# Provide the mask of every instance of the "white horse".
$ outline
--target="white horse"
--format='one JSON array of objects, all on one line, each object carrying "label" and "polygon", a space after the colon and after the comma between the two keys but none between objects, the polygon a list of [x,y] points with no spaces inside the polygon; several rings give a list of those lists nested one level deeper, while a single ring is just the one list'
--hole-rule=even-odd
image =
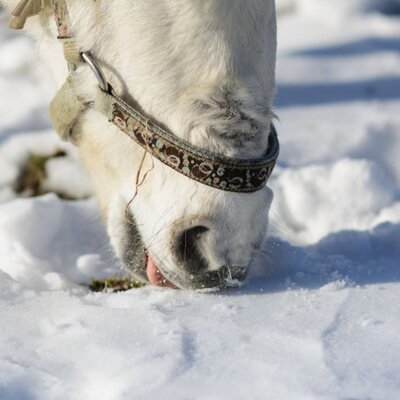
[{"label": "white horse", "polygon": [[[275,91],[276,21],[274,0],[67,0],[71,33],[80,51],[90,51],[99,63],[114,91],[128,103],[134,104],[180,139],[217,154],[242,159],[256,159],[264,155],[268,147],[272,114],[271,107]],[[95,110],[89,109],[80,117],[78,126],[74,131],[74,140],[93,180],[111,242],[119,258],[138,278],[159,285],[193,288],[227,285],[228,279],[242,281],[251,262],[257,254],[265,236],[272,193],[268,186],[253,193],[236,193],[216,189],[185,177],[152,157]],[[61,45],[58,41],[52,7],[43,7],[39,15],[28,19],[25,28],[37,38],[41,55],[53,69],[59,88],[68,75]],[[82,64],[71,74],[80,98],[92,101],[97,91],[97,81],[89,67]],[[11,11],[17,0],[1,0]]]}]

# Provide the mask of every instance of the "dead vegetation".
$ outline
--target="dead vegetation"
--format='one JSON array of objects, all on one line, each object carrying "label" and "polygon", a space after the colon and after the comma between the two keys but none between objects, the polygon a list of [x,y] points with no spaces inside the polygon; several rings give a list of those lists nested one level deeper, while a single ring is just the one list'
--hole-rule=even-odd
[{"label": "dead vegetation", "polygon": [[61,199],[70,200],[76,200],[78,199],[60,191],[58,192],[50,191],[44,188],[44,183],[47,177],[46,170],[46,163],[53,158],[66,157],[67,155],[64,151],[60,150],[50,155],[46,155],[30,154],[27,158],[21,169],[20,173],[14,185],[14,191],[19,195],[23,197],[36,197],[51,192],[57,194]]},{"label": "dead vegetation", "polygon": [[101,280],[93,279],[91,284],[89,286],[89,290],[96,292],[117,292],[126,291],[135,288],[140,288],[146,285],[145,284],[135,280],[129,279],[123,279],[112,278],[108,279]]}]

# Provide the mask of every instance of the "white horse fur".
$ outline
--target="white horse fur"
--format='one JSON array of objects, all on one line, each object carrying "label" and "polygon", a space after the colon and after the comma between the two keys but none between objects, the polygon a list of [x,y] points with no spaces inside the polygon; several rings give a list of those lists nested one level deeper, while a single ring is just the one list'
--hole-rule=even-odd
[{"label": "white horse fur", "polygon": [[[271,106],[275,91],[276,21],[274,0],[69,0],[68,5],[73,35],[81,51],[90,51],[101,64],[109,81],[119,95],[129,102],[139,105],[144,112],[163,124],[177,136],[216,153],[243,158],[257,158],[264,154],[268,145],[269,126],[273,117]],[[272,194],[269,188],[250,194],[229,193],[208,187],[184,177],[148,155],[140,172],[141,178],[148,172],[129,208],[147,250],[161,270],[180,287],[191,288],[191,275],[174,257],[174,246],[178,233],[199,225],[209,230],[199,236],[196,244],[211,271],[224,266],[248,266],[259,250],[265,234]],[[100,202],[110,238],[118,257],[125,261],[129,256],[130,233],[124,210],[136,191],[136,175],[144,153],[142,149],[95,111],[89,111],[81,119],[76,138],[82,158],[90,173]],[[52,67],[59,87],[65,81],[67,71],[51,10],[44,10],[40,16],[29,18],[26,29],[37,38],[41,55]],[[92,100],[97,83],[88,66],[81,66],[73,73],[79,95]],[[16,5],[16,0],[2,0],[10,10]]]}]

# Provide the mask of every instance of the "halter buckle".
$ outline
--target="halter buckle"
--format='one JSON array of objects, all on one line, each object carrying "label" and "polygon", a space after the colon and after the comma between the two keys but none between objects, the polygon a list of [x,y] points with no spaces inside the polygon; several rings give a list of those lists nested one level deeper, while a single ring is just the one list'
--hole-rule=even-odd
[{"label": "halter buckle", "polygon": [[109,85],[105,76],[102,70],[91,53],[87,51],[81,54],[82,58],[86,64],[90,67],[96,78],[98,82],[99,88],[107,93],[109,89]]}]

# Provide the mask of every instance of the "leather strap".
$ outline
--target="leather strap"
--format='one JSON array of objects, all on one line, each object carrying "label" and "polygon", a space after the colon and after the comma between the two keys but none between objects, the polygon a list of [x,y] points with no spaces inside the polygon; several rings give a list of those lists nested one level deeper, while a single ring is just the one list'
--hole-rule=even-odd
[{"label": "leather strap", "polygon": [[83,62],[80,52],[76,45],[69,28],[69,18],[67,6],[65,0],[52,0],[52,4],[54,12],[58,34],[58,39],[63,43],[64,56],[68,64],[74,67],[78,64],[84,63]]},{"label": "leather strap", "polygon": [[164,129],[158,124],[129,105],[113,92],[111,87],[109,93],[98,88],[96,99],[94,103],[94,108],[105,116],[111,122],[154,157],[166,165],[189,178],[221,190],[237,192],[256,192],[266,185],[277,160],[279,151],[279,144],[276,131],[272,124],[271,128],[267,153],[259,159],[248,160],[234,159],[215,154],[207,150],[196,147],[181,139]]},{"label": "leather strap", "polygon": [[61,138],[61,139],[73,142],[73,132],[76,124],[80,116],[87,109],[88,104],[78,99],[72,78],[71,76],[68,76],[67,80],[51,101],[49,111],[51,121],[54,128]]}]

